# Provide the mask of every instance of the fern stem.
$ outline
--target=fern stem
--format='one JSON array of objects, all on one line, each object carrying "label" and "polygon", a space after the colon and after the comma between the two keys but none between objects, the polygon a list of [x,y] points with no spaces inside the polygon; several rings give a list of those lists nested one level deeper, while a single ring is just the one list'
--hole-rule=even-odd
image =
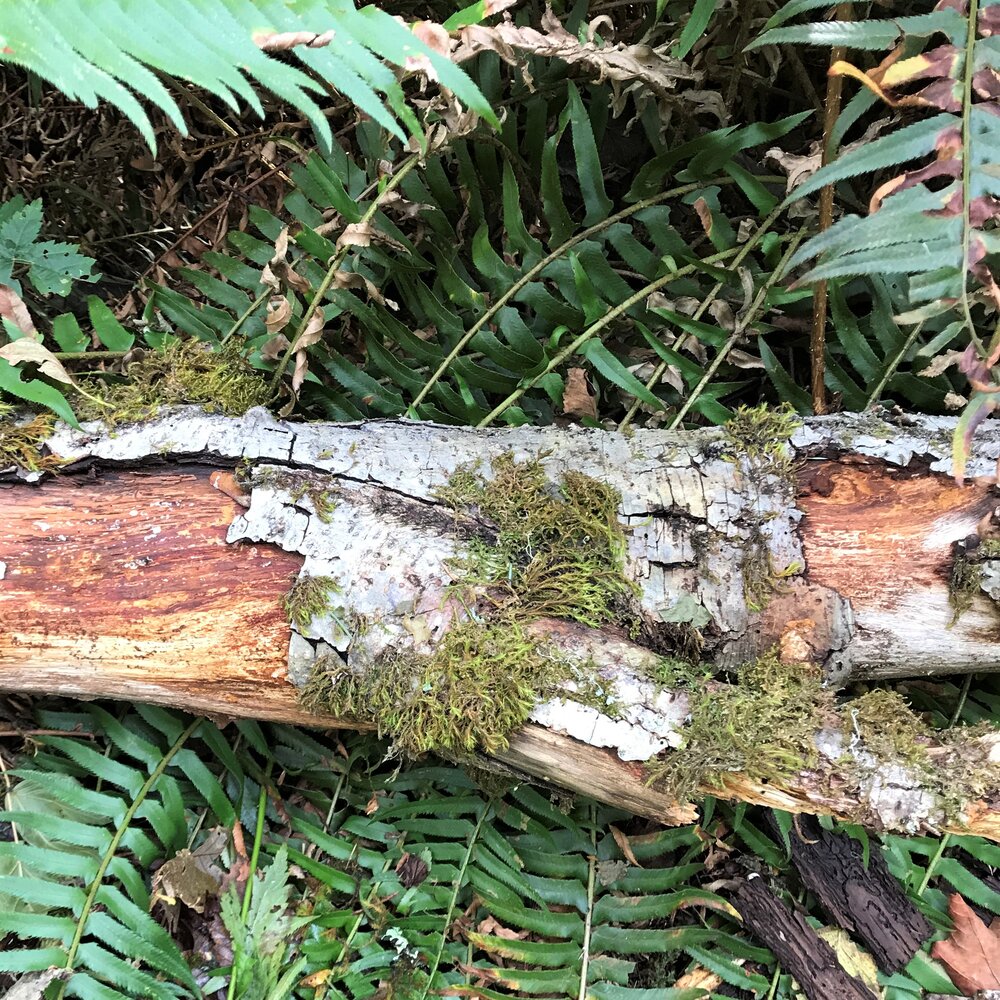
[{"label": "fern stem", "polygon": [[[88,888],[87,896],[77,920],[74,936],[67,953],[65,969],[72,970],[82,939],[85,927],[108,868],[116,853],[119,845],[137,812],[156,783],[188,739],[202,723],[202,719],[194,719],[166,752],[143,784],[130,804],[116,830],[109,845],[102,858],[96,873]],[[57,995],[58,1000],[64,997],[67,983],[65,979],[60,985]]]},{"label": "fern stem", "polygon": [[974,50],[978,25],[978,12],[979,0],[970,0],[967,14],[967,35],[964,55],[962,109],[962,191],[963,213],[962,250],[961,272],[962,288],[961,302],[964,318],[969,330],[970,338],[981,358],[985,359],[987,355],[972,318],[968,284],[969,255],[971,239],[971,174],[972,170],[971,155],[971,121],[974,69],[975,65]]},{"label": "fern stem", "polygon": [[[579,233],[567,240],[527,271],[505,292],[492,305],[459,340],[423,387],[410,405],[407,415],[417,420],[416,409],[475,335],[512,299],[526,286],[552,263],[581,242],[645,208],[653,206],[673,197],[678,197],[704,187],[707,182],[698,182],[682,186],[638,202]],[[715,184],[734,183],[732,178],[720,178],[710,182]]]},{"label": "fern stem", "polygon": [[677,428],[685,416],[710,382],[730,351],[739,341],[747,327],[753,322],[766,300],[767,293],[774,284],[806,234],[804,230],[800,230],[792,239],[778,266],[773,270],[745,313],[736,324],[732,333],[681,407],[675,415],[668,426],[671,430]]},{"label": "fern stem", "polygon": [[950,843],[951,835],[946,833],[940,839],[937,849],[928,866],[917,892],[917,897],[922,898],[930,882],[943,855]]},{"label": "fern stem", "polygon": [[880,378],[866,400],[865,409],[869,409],[878,401],[888,382],[895,373],[897,369],[919,334],[923,326],[923,322],[919,322],[913,329],[890,364],[886,366]]},{"label": "fern stem", "polygon": [[[268,761],[265,776],[265,781],[261,783],[258,801],[254,840],[249,865],[248,874],[241,906],[241,921],[245,927],[247,923],[253,888],[254,874],[257,869],[263,835],[267,797],[267,787],[266,782],[270,775],[271,766],[273,762],[273,758]],[[231,968],[226,1000],[234,1000],[236,993],[237,980],[235,968]]]},{"label": "fern stem", "polygon": [[[291,342],[279,361],[272,378],[272,393],[276,396],[281,379],[310,321],[333,282],[334,278],[350,249],[349,245],[345,245],[333,255],[325,275],[309,303],[301,319]],[[419,154],[411,154],[391,177],[356,224],[364,225],[370,222],[379,210],[383,198],[398,186],[419,160]]]},{"label": "fern stem", "polygon": [[713,264],[723,261],[736,254],[734,249],[712,255],[698,262],[674,269],[640,289],[631,296],[606,312],[603,316],[588,327],[566,347],[551,359],[543,370],[529,380],[523,383],[475,426],[481,428],[490,424],[543,378],[561,365],[585,343],[620,315],[662,287],[699,270],[700,264]]},{"label": "fern stem", "polygon": [[[825,357],[828,291],[827,278],[816,283],[813,294],[812,324],[810,342],[811,368],[811,390],[814,413],[818,415],[826,413],[825,372]],[[838,74],[828,74],[826,99],[824,108],[822,165],[826,166],[832,156],[831,137],[840,112],[843,88],[843,75]],[[832,226],[835,186],[829,183],[820,190],[818,232],[822,233]],[[834,16],[836,20],[847,20],[851,13],[850,3],[839,3]],[[834,46],[831,51],[830,67],[845,58],[846,50],[845,46]]]},{"label": "fern stem", "polygon": [[222,338],[219,345],[225,345],[230,339],[234,335],[241,329],[246,322],[264,302],[266,302],[272,293],[268,291],[258,296],[236,320]]},{"label": "fern stem", "polygon": [[478,819],[476,825],[470,834],[467,849],[455,877],[452,892],[444,918],[440,939],[433,959],[429,967],[426,982],[418,1000],[426,1000],[441,961],[448,935],[448,929],[452,921],[460,892],[484,821],[493,811],[492,798],[486,805]]},{"label": "fern stem", "polygon": [[[743,246],[726,269],[734,270],[757,245],[781,213],[781,206],[777,206],[767,217],[757,229],[753,235]],[[710,291],[691,318],[698,321],[725,285],[721,280]],[[661,359],[645,387],[651,392],[659,382],[669,364]],[[631,422],[642,403],[637,397],[618,426],[618,431],[623,431]]]},{"label": "fern stem", "polygon": [[589,975],[589,968],[595,894],[597,855],[596,834],[596,808],[592,802],[590,809],[592,853],[588,860],[587,909],[585,919],[578,1000],[586,1000]]},{"label": "fern stem", "polygon": [[966,674],[957,704],[946,728],[953,728],[958,722],[966,704],[971,685],[972,674]]}]

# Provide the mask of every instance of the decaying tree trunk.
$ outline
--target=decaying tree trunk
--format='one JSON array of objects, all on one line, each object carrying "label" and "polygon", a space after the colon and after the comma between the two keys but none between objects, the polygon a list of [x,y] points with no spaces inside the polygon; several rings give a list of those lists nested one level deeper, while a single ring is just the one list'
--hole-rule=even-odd
[{"label": "decaying tree trunk", "polygon": [[[700,700],[726,696],[727,686],[711,680],[669,690],[649,679],[666,654],[695,651],[718,670],[730,670],[776,648],[790,671],[814,664],[832,688],[857,680],[1000,670],[1000,561],[988,539],[1000,501],[992,479],[1000,433],[980,433],[970,483],[959,489],[948,475],[952,421],[942,418],[825,417],[806,421],[783,448],[768,421],[742,430],[608,432],[553,428],[480,431],[390,420],[356,424],[284,424],[261,410],[231,419],[190,408],[117,430],[59,428],[47,445],[70,464],[52,478],[9,470],[1,488],[5,513],[0,532],[0,687],[9,690],[157,702],[222,717],[243,716],[323,726],[336,720],[303,709],[297,693],[320,661],[357,674],[397,655],[428,656],[466,611],[449,588],[472,539],[493,529],[441,503],[440,492],[459,468],[476,468],[486,481],[501,456],[539,463],[553,483],[574,471],[617,489],[628,549],[625,573],[637,584],[641,630],[600,629],[543,617],[525,625],[551,656],[591,665],[613,695],[614,711],[570,691],[541,703],[497,758],[514,769],[669,822],[689,821],[694,810],[649,778],[648,760],[670,758],[685,741],[688,717]],[[845,715],[818,719],[811,757],[793,772],[751,779],[724,764],[714,771],[720,793],[793,811],[833,812],[876,826],[916,830],[963,829],[1000,839],[1000,737],[986,733],[953,744],[918,736],[921,758],[948,776],[975,771],[974,796],[957,810],[913,758],[890,759]],[[289,625],[286,599],[295,578],[332,581],[330,605]],[[958,542],[963,591],[951,594]],[[355,728],[378,720],[342,721]]]}]

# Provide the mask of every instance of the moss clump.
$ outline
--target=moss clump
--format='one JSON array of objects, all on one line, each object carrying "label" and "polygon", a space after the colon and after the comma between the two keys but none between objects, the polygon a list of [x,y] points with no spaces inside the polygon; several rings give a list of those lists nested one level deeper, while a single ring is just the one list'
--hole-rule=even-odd
[{"label": "moss clump", "polygon": [[330,610],[330,596],[340,593],[340,587],[331,576],[304,576],[297,579],[284,600],[284,606],[290,622],[296,625],[300,631],[306,630],[314,618],[324,614]]},{"label": "moss clump", "polygon": [[78,415],[85,419],[100,419],[110,426],[125,422],[135,422],[155,415],[160,406],[188,403],[199,404],[211,411],[231,415],[242,414],[252,407],[266,404],[270,399],[270,390],[263,376],[251,368],[243,356],[238,343],[234,342],[219,348],[197,341],[177,341],[163,350],[144,352],[130,363],[124,372],[125,380],[107,384],[95,378],[88,379],[88,390],[100,399],[104,406],[84,400],[78,408]]},{"label": "moss clump", "polygon": [[49,415],[36,415],[26,419],[16,419],[14,408],[5,404],[0,404],[0,469],[12,466],[34,472],[56,470],[65,463],[63,459],[44,451],[43,442],[49,438],[54,430],[55,418]]},{"label": "moss clump", "polygon": [[[727,461],[744,463],[750,485],[759,491],[768,477],[775,477],[790,491],[794,486],[796,462],[788,441],[802,422],[787,403],[775,409],[763,405],[755,407],[740,406],[730,421],[725,425],[726,447],[722,457]],[[764,611],[778,582],[800,571],[797,564],[778,570],[774,569],[763,526],[775,515],[765,512],[751,515],[747,523],[748,533],[741,564],[746,604],[751,612]]]},{"label": "moss clump", "polygon": [[715,671],[711,665],[702,663],[694,663],[690,661],[669,657],[661,657],[655,668],[650,673],[650,679],[660,687],[669,689],[698,687],[713,677]]},{"label": "moss clump", "polygon": [[730,461],[746,460],[755,471],[776,475],[787,482],[794,476],[795,468],[794,456],[788,445],[789,440],[796,429],[801,425],[801,420],[789,404],[783,404],[777,408],[771,408],[763,404],[756,407],[740,406],[724,427],[727,440],[727,448],[723,457]]},{"label": "moss clump", "polygon": [[508,746],[510,735],[526,722],[534,706],[571,684],[574,699],[612,715],[617,708],[592,663],[573,664],[550,654],[526,627],[542,617],[558,617],[597,627],[612,623],[638,629],[637,588],[623,574],[627,540],[616,513],[621,499],[611,487],[577,473],[568,473],[558,486],[550,484],[538,462],[517,463],[509,454],[494,461],[494,478],[488,482],[473,469],[459,469],[438,497],[456,509],[459,522],[474,519],[481,531],[454,565],[454,593],[469,611],[469,619],[452,626],[428,656],[398,655],[382,659],[361,673],[330,659],[319,662],[301,697],[306,708],[375,721],[383,734],[390,735],[398,748],[413,755],[435,750],[459,757],[480,749],[493,753]]},{"label": "moss clump", "polygon": [[682,802],[702,787],[719,787],[726,772],[738,772],[758,780],[783,780],[816,762],[818,754],[814,742],[818,721],[824,713],[834,715],[833,694],[822,687],[822,671],[810,665],[781,663],[775,650],[740,668],[737,684],[700,686],[695,689],[697,701],[690,706],[691,721],[686,728],[684,744],[650,769],[651,781],[661,781]]},{"label": "moss clump", "polygon": [[989,761],[990,743],[978,739],[975,727],[936,731],[911,709],[903,695],[892,689],[876,688],[838,706],[831,691],[823,687],[820,669],[805,664],[783,664],[774,651],[739,669],[738,684],[692,684],[697,700],[692,704],[684,744],[651,766],[649,775],[681,800],[694,796],[699,789],[721,788],[726,773],[739,773],[759,781],[781,783],[821,763],[815,739],[821,729],[839,730],[844,738],[844,752],[837,764],[838,788],[842,793],[844,780],[858,788],[872,774],[872,768],[895,764],[912,773],[921,786],[934,795],[944,817],[960,823],[965,803],[997,789],[996,766]]},{"label": "moss clump", "polygon": [[466,754],[481,749],[491,754],[508,748],[510,734],[525,723],[537,701],[552,693],[568,674],[567,666],[542,654],[536,641],[518,624],[506,621],[484,625],[469,620],[451,627],[430,657],[398,656],[383,658],[362,674],[354,673],[346,664],[323,662],[302,692],[302,704],[311,709],[322,708],[337,715],[375,720],[382,735],[390,735],[399,749],[414,755],[432,751]]},{"label": "moss clump", "polygon": [[496,612],[509,612],[531,619],[555,616],[598,628],[614,621],[636,631],[641,623],[636,608],[638,589],[623,573],[627,545],[625,533],[617,515],[621,497],[612,487],[577,472],[567,472],[558,488],[549,483],[539,462],[516,462],[510,454],[493,461],[494,478],[487,482],[472,469],[459,470],[438,494],[439,499],[460,511],[470,513],[487,522],[495,534],[488,541],[474,540],[457,566],[460,587],[488,591]]},{"label": "moss clump", "polygon": [[948,628],[955,625],[964,613],[969,610],[977,596],[983,592],[984,571],[983,564],[986,560],[1000,559],[1000,539],[990,538],[980,540],[975,534],[953,544],[953,559],[949,583],[949,602],[954,612]]}]

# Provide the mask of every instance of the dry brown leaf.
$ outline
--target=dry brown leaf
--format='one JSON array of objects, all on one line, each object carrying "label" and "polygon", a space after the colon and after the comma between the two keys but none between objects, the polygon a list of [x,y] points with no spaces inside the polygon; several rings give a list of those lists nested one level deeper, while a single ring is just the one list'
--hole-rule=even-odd
[{"label": "dry brown leaf", "polygon": [[787,152],[779,148],[771,148],[765,155],[765,161],[773,162],[787,175],[786,186],[786,193],[790,193],[793,189],[808,180],[821,166],[822,152],[819,143],[812,143],[810,155],[798,155]]},{"label": "dry brown leaf", "polygon": [[283,334],[278,334],[266,340],[261,349],[261,356],[263,359],[275,361],[279,359],[287,350],[291,346],[288,338]]},{"label": "dry brown leaf", "polygon": [[58,359],[45,347],[38,341],[27,336],[0,347],[0,356],[12,365],[28,362],[37,365],[41,373],[64,384],[75,385],[73,378]]},{"label": "dry brown leaf", "polygon": [[516,931],[501,924],[493,917],[489,916],[481,921],[477,926],[477,930],[480,934],[493,936],[507,940],[522,940],[526,938],[529,932],[525,931]]},{"label": "dry brown leaf", "polygon": [[266,310],[265,323],[267,329],[270,334],[275,335],[285,328],[292,316],[292,307],[285,295],[274,295],[269,299]]},{"label": "dry brown leaf", "polygon": [[30,337],[37,338],[38,334],[26,305],[12,287],[0,283],[0,317],[8,320],[20,331]]},{"label": "dry brown leaf", "polygon": [[568,64],[583,68],[602,82],[608,79],[612,84],[639,81],[661,98],[674,89],[678,79],[699,81],[701,74],[682,61],[668,55],[669,44],[653,47],[641,43],[629,45],[594,41],[597,24],[591,25],[588,42],[583,42],[565,29],[551,9],[547,9],[542,18],[540,31],[533,28],[516,26],[508,16],[497,26],[469,25],[460,31],[461,44],[453,54],[454,62],[462,62],[483,50],[495,51],[505,62],[516,65],[521,61],[514,55],[516,51],[544,57],[557,58]]},{"label": "dry brown leaf", "polygon": [[195,851],[182,849],[172,858],[163,864],[153,876],[154,901],[170,907],[176,905],[178,900],[200,913],[204,911],[206,901],[209,895],[218,894],[224,874],[216,863],[228,840],[228,831],[217,827]]},{"label": "dry brown leaf", "polygon": [[372,228],[369,222],[357,223],[348,225],[338,239],[336,245],[338,249],[344,246],[357,246],[366,247],[370,246],[372,239]]},{"label": "dry brown leaf", "polygon": [[313,48],[318,48],[329,44],[335,36],[335,31],[331,29],[319,34],[307,31],[287,32],[274,32],[258,31],[253,33],[252,38],[254,42],[261,50],[270,52],[277,51],[285,51],[300,45]]},{"label": "dry brown leaf", "polygon": [[375,285],[368,278],[356,272],[337,270],[334,275],[334,284],[336,288],[345,289],[355,289],[364,290],[369,298],[373,299],[380,304],[385,304],[385,300]]},{"label": "dry brown leaf", "polygon": [[271,259],[262,271],[261,283],[265,284],[277,293],[283,292],[285,288],[289,287],[303,294],[309,291],[311,287],[308,280],[296,273],[287,260],[289,233],[287,225],[281,231],[275,242],[275,252]]},{"label": "dry brown leaf", "polygon": [[[673,984],[674,989],[701,989],[709,993],[715,990],[722,982],[721,977],[699,966],[675,980]],[[743,965],[743,959],[734,959],[734,964]]]},{"label": "dry brown leaf", "polygon": [[710,208],[704,198],[698,198],[693,205],[706,235],[710,237],[712,230],[713,220]]},{"label": "dry brown leaf", "polygon": [[[418,20],[411,25],[411,29],[416,38],[434,52],[445,57],[449,57],[453,42],[448,32],[441,24],[431,21]],[[420,53],[416,55],[407,57],[404,66],[405,70],[412,72],[422,72],[432,81],[438,81],[437,73],[426,54]]]},{"label": "dry brown leaf", "polygon": [[957,988],[967,997],[972,997],[979,991],[1000,989],[1000,917],[994,918],[988,928],[961,896],[956,893],[949,898],[948,906],[950,915],[954,923],[954,928],[947,939],[933,943],[930,955],[944,964]]},{"label": "dry brown leaf", "polygon": [[295,365],[291,380],[292,392],[296,397],[308,371],[309,363],[307,349],[317,343],[322,337],[324,331],[325,319],[323,309],[319,306],[310,317],[305,329],[296,344]]},{"label": "dry brown leaf", "polygon": [[614,825],[610,825],[611,832],[616,843],[624,856],[629,863],[637,867],[642,867],[635,856],[630,844],[629,839],[626,834]]},{"label": "dry brown leaf", "polygon": [[955,350],[941,352],[933,358],[929,365],[920,371],[920,378],[932,378],[942,374],[946,370],[961,359],[963,352]]},{"label": "dry brown leaf", "polygon": [[576,367],[568,369],[563,397],[563,411],[566,415],[579,418],[589,417],[597,420],[596,398],[590,393],[585,370],[581,368]]}]

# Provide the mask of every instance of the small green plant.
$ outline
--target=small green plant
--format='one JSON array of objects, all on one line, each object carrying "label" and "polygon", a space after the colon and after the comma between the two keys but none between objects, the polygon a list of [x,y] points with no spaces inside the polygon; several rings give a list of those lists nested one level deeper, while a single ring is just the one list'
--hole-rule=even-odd
[{"label": "small green plant", "polygon": [[284,600],[284,606],[290,621],[303,631],[307,629],[314,618],[324,614],[330,610],[330,598],[342,591],[335,578],[327,576],[302,576],[297,578]]},{"label": "small green plant", "polygon": [[287,850],[282,844],[267,869],[257,873],[245,888],[243,900],[234,884],[220,897],[220,916],[231,940],[233,955],[229,996],[247,1000],[284,1000],[292,996],[308,958],[300,954],[293,960],[289,960],[289,953],[297,953],[296,940],[298,931],[310,922],[311,917],[293,916],[290,912],[292,887],[289,881]]},{"label": "small green plant", "polygon": [[43,218],[42,201],[37,199],[29,204],[19,195],[0,205],[0,286],[8,285],[20,296],[22,292],[21,279],[25,280],[39,295],[55,294],[66,297],[75,281],[96,281],[101,276],[91,273],[96,261],[79,252],[79,246],[60,242],[39,240]]}]

